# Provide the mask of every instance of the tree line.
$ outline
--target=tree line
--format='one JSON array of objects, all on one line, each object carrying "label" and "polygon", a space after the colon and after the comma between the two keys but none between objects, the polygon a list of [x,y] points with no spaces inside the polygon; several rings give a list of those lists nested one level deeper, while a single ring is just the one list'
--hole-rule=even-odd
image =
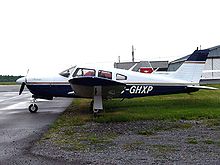
[{"label": "tree line", "polygon": [[5,75],[0,75],[0,82],[14,82],[19,78],[23,76],[19,76]]}]

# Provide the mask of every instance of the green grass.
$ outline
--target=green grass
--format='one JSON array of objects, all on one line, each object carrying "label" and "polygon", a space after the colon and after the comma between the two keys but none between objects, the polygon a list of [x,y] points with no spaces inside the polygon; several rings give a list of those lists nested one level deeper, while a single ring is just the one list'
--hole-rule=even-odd
[{"label": "green grass", "polygon": [[[72,102],[76,107],[80,108],[82,112],[81,117],[83,116],[87,118],[87,120],[93,121],[101,123],[116,122],[123,122],[143,120],[170,120],[174,121],[179,120],[192,120],[213,119],[218,120],[215,122],[218,122],[220,118],[220,90],[216,90],[212,91],[208,90],[201,90],[198,92],[196,92],[190,95],[186,94],[180,94],[159,96],[147,97],[130,99],[126,99],[121,102],[120,99],[116,99],[104,101],[104,105],[105,111],[101,113],[98,118],[92,118],[89,112],[90,99],[83,99]],[[216,86],[220,88],[220,85]]]},{"label": "green grass", "polygon": [[129,151],[131,151],[138,148],[143,145],[144,145],[144,143],[140,141],[135,141],[131,143],[127,143],[122,146],[124,150]]},{"label": "green grass", "polygon": [[215,142],[213,140],[209,139],[205,139],[203,142],[206,144],[214,144]]},{"label": "green grass", "polygon": [[[152,127],[154,128],[139,131],[137,134],[146,136],[150,136],[160,131],[165,131],[175,129],[187,129],[191,127],[191,124],[183,122],[174,122],[172,121],[187,120],[203,120],[205,125],[212,127],[219,127],[220,113],[220,90],[208,91],[210,90],[202,90],[191,95],[185,94],[177,94],[173,95],[149,97],[130,99],[126,99],[122,102],[118,99],[104,101],[104,105],[105,111],[100,113],[96,119],[89,110],[91,99],[75,99],[67,109],[55,122],[44,136],[42,140],[46,140],[50,139],[51,142],[55,144],[63,147],[68,150],[87,150],[94,147],[102,150],[103,144],[110,144],[118,135],[118,133],[106,130],[103,132],[96,131],[92,132],[87,132],[87,122],[99,124],[114,122],[127,122],[143,120],[166,120],[168,124]],[[188,138],[185,143],[196,144],[199,142],[194,138]],[[136,146],[136,144],[131,144],[124,147],[129,149]],[[212,141],[206,139],[204,143],[208,144],[212,143]],[[220,144],[218,141],[214,143]],[[219,85],[214,87],[220,87]]]},{"label": "green grass", "polygon": [[141,135],[150,136],[155,134],[155,131],[153,130],[141,130],[143,131],[139,131],[138,134]]},{"label": "green grass", "polygon": [[150,136],[156,134],[157,132],[164,131],[176,130],[177,128],[178,130],[182,129],[180,130],[184,129],[188,129],[192,127],[192,125],[188,123],[171,122],[170,122],[168,122],[164,125],[159,125],[155,126],[157,125],[151,127],[150,129],[146,130],[142,130],[137,133],[140,135]]},{"label": "green grass", "polygon": [[16,82],[0,82],[0,85],[16,85]]},{"label": "green grass", "polygon": [[117,136],[113,133],[105,132],[106,133],[100,132],[101,133],[91,132],[87,132],[85,125],[88,121],[92,121],[93,117],[93,115],[89,113],[88,109],[87,108],[87,104],[88,100],[80,99],[76,99],[67,109],[51,126],[49,130],[43,137],[41,143],[45,140],[49,140],[54,144],[62,147],[63,149],[73,151],[71,150],[76,150],[81,151],[88,150],[95,146],[95,147],[98,151],[98,149],[103,150],[103,144],[111,143],[115,136]]},{"label": "green grass", "polygon": [[217,119],[213,119],[205,120],[202,122],[205,124],[209,127],[216,127],[220,126],[220,121],[217,117]]},{"label": "green grass", "polygon": [[[220,119],[220,90],[216,90],[212,91],[208,90],[201,90],[198,92],[196,92],[191,95],[185,94],[180,94],[161,96],[148,97],[131,99],[126,99],[122,102],[118,99],[111,100],[104,103],[105,111],[104,115],[101,116],[94,121],[98,122],[121,122],[143,120],[178,120],[182,119],[186,120],[203,119]],[[220,87],[219,85],[216,87]]]},{"label": "green grass", "polygon": [[211,139],[208,139],[198,140],[194,137],[189,137],[189,139],[188,137],[186,142],[189,144],[196,144],[203,143],[207,145],[213,145],[217,144],[218,146],[218,141],[215,141]]},{"label": "green grass", "polygon": [[187,141],[188,144],[198,144],[198,142],[196,138],[190,137],[192,138],[188,138]]}]

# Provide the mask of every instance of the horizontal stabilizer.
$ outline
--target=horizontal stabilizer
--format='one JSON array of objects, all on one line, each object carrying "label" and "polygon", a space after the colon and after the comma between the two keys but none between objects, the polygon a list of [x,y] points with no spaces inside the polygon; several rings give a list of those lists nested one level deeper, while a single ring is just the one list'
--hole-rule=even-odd
[{"label": "horizontal stabilizer", "polygon": [[220,70],[203,70],[203,73],[219,73],[220,71]]},{"label": "horizontal stabilizer", "polygon": [[200,89],[211,90],[217,90],[218,88],[211,87],[205,86],[195,86],[191,85],[186,87],[191,88]]}]

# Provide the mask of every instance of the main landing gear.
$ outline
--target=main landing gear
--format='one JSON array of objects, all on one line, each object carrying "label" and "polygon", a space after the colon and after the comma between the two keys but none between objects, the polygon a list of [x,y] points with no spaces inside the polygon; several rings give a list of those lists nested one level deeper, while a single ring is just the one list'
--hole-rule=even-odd
[{"label": "main landing gear", "polygon": [[101,112],[99,111],[103,109],[96,109],[94,106],[94,100],[92,100],[90,104],[90,112],[93,113],[94,117],[97,117],[99,112]]},{"label": "main landing gear", "polygon": [[30,104],[28,108],[31,113],[36,113],[38,111],[38,107],[36,103],[35,104],[36,100],[35,97],[32,102],[34,102]]},{"label": "main landing gear", "polygon": [[93,111],[94,116],[96,117],[100,110],[103,110],[102,95],[102,87],[100,86],[94,86],[94,93],[93,100],[90,105],[90,107]]}]

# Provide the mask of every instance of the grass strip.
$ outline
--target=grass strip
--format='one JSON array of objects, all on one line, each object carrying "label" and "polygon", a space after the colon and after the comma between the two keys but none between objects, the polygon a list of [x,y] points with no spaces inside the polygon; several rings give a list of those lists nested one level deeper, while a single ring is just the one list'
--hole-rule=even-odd
[{"label": "grass strip", "polygon": [[0,82],[0,85],[16,85],[16,82]]},{"label": "grass strip", "polygon": [[[121,122],[128,122],[144,120],[164,120],[168,121],[191,120],[204,120],[206,125],[213,126],[219,126],[220,112],[220,90],[210,91],[202,90],[192,95],[183,94],[149,97],[130,99],[126,99],[122,102],[118,99],[114,99],[109,101],[105,101],[104,104],[105,111],[100,113],[100,115],[95,119],[89,109],[91,100],[89,99],[75,99],[67,109],[55,122],[44,136],[42,140],[46,140],[50,139],[50,142],[63,147],[69,150],[88,150],[94,148],[102,149],[103,145],[109,144],[119,135],[113,131],[95,129],[98,124]],[[159,131],[163,131],[175,129],[187,129],[191,127],[191,124],[185,123],[177,123],[173,125],[163,125],[154,127],[149,130],[144,130],[137,132],[140,135],[150,136]],[[187,143],[192,144],[196,144],[199,142],[194,138],[187,139]],[[137,145],[132,144],[131,146],[127,146],[127,149]],[[210,143],[212,142],[207,140],[203,143]],[[219,85],[214,87],[220,87]],[[91,125],[95,123],[95,126]],[[90,129],[94,128],[94,130]]]}]

